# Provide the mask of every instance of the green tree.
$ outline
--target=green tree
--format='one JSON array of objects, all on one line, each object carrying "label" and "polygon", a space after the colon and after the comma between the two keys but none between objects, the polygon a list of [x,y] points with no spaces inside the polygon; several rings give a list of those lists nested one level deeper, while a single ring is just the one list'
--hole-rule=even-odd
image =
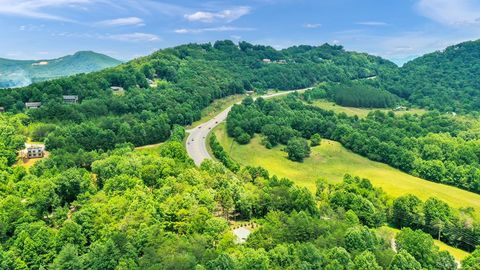
[{"label": "green tree", "polygon": [[480,270],[480,248],[477,248],[475,251],[464,259],[461,264],[462,264],[462,269],[467,270]]},{"label": "green tree", "polygon": [[438,252],[438,247],[434,245],[433,239],[430,235],[423,232],[419,230],[414,231],[409,228],[405,228],[397,235],[396,240],[397,246],[399,251],[405,250],[415,258],[424,268],[431,269],[438,269],[439,265],[438,264],[440,261],[442,265],[440,269],[446,269],[453,270],[457,267],[450,268],[455,264],[453,259],[450,254],[443,252]]},{"label": "green tree", "polygon": [[348,229],[345,236],[345,246],[349,252],[360,252],[368,250],[373,251],[375,250],[377,245],[378,245],[378,241],[376,236],[374,232],[370,231],[366,226],[362,227],[358,226],[354,227]]},{"label": "green tree", "polygon": [[90,192],[94,191],[93,182],[90,175],[87,171],[83,169],[71,168],[61,174],[55,178],[55,182],[57,186],[57,192],[63,204],[64,203],[70,203],[74,201],[80,193],[81,194],[90,191]]},{"label": "green tree", "polygon": [[244,132],[240,134],[237,138],[237,142],[240,144],[248,144],[250,142],[251,136]]},{"label": "green tree", "polygon": [[424,222],[423,207],[422,201],[415,196],[410,194],[403,196],[399,197],[394,201],[393,206],[393,224],[399,228],[408,227],[417,228],[421,228]]},{"label": "green tree", "polygon": [[435,198],[430,198],[424,203],[425,222],[425,226],[428,232],[433,235],[437,235],[439,240],[440,240],[442,232],[446,226],[450,222],[451,214],[451,210],[449,205],[442,201]]},{"label": "green tree", "polygon": [[353,262],[353,270],[381,270],[383,269],[379,266],[373,253],[369,251],[364,251],[364,252],[355,257],[354,261]]},{"label": "green tree", "polygon": [[402,250],[396,254],[393,258],[388,269],[389,270],[421,270],[422,268],[419,262],[411,255],[406,251]]},{"label": "green tree", "polygon": [[207,263],[207,265],[208,269],[217,270],[234,270],[235,268],[235,264],[232,258],[227,254],[220,254],[218,257],[211,261]]},{"label": "green tree", "polygon": [[311,144],[312,148],[313,146],[317,146],[321,144],[321,142],[322,138],[321,138],[320,134],[316,133],[315,134],[311,136],[310,141],[311,139]]},{"label": "green tree", "polygon": [[83,269],[83,264],[82,260],[78,255],[78,251],[75,245],[70,244],[66,244],[63,248],[50,266],[50,269],[57,270],[74,270]]},{"label": "green tree", "polygon": [[308,143],[305,139],[296,137],[298,138],[293,138],[289,140],[287,145],[285,149],[288,155],[288,158],[293,161],[302,162],[305,158],[310,156],[310,147]]}]

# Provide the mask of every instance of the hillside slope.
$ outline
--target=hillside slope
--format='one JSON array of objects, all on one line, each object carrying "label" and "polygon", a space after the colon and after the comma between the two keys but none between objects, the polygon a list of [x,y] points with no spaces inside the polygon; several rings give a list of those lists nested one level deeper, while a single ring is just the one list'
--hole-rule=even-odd
[{"label": "hillside slope", "polygon": [[450,111],[463,112],[476,111],[480,110],[480,101],[478,98],[480,94],[480,81],[477,79],[480,74],[480,40],[475,41],[471,41],[448,47],[444,50],[424,55],[407,63],[400,69],[391,73],[385,73],[380,76],[382,83],[389,91],[407,99],[414,104],[427,108],[437,109],[446,112]]},{"label": "hillside slope", "polygon": [[105,55],[89,51],[81,51],[71,55],[69,55],[55,59],[47,60],[13,60],[0,58],[0,88],[27,86],[32,83],[82,73],[87,73],[115,66],[122,62]]}]

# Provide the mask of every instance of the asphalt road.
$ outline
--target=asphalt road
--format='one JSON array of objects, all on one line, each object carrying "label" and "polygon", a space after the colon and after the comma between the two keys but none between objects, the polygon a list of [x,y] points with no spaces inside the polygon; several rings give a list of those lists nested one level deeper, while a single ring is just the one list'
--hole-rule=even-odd
[{"label": "asphalt road", "polygon": [[[208,121],[194,128],[186,131],[190,134],[188,135],[186,148],[188,155],[192,158],[198,167],[205,159],[211,159],[211,157],[207,150],[207,144],[206,140],[210,132],[217,126],[226,119],[232,107],[232,105]],[[284,91],[272,94],[262,96],[262,98],[266,99],[284,95],[297,91],[301,92],[311,88],[309,88],[296,90]]]}]

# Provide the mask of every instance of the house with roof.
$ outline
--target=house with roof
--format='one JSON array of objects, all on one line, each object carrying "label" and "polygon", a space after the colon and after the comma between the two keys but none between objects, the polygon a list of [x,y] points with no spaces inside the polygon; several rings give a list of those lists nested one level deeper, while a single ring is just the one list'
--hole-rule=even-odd
[{"label": "house with roof", "polygon": [[241,228],[234,229],[233,232],[234,234],[237,238],[235,242],[238,244],[242,244],[246,242],[248,238],[251,233],[251,232],[248,228],[244,227],[239,227]]},{"label": "house with roof", "polygon": [[79,100],[77,95],[63,95],[63,99],[64,103],[74,104],[78,103],[78,99]]},{"label": "house with roof", "polygon": [[26,102],[25,105],[26,109],[37,109],[41,107],[41,102]]},{"label": "house with roof", "polygon": [[5,112],[5,108],[4,107],[0,107],[0,113],[1,113]]},{"label": "house with roof", "polygon": [[43,144],[25,144],[25,149],[21,151],[21,157],[25,159],[41,158],[44,157],[45,151],[45,145]]},{"label": "house with roof", "polygon": [[115,86],[111,86],[111,88],[110,86],[111,90],[115,91],[113,92],[120,91],[124,91],[124,88],[123,87]]}]

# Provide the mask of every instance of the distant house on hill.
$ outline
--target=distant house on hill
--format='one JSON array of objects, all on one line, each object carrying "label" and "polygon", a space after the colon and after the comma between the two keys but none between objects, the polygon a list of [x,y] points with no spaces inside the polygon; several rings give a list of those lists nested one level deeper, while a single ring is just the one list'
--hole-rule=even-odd
[{"label": "distant house on hill", "polygon": [[5,112],[5,108],[4,107],[0,107],[0,113],[1,113]]},{"label": "distant house on hill", "polygon": [[35,158],[40,158],[44,157],[45,147],[43,144],[25,144],[25,149],[21,151],[21,154],[22,158],[30,159]]},{"label": "distant house on hill", "polygon": [[244,92],[248,95],[253,95],[255,92],[251,90],[247,91]]},{"label": "distant house on hill", "polygon": [[111,88],[110,86],[111,90],[116,91],[122,91],[125,89],[123,87],[115,86],[111,86]]},{"label": "distant house on hill", "polygon": [[41,102],[26,102],[25,105],[26,109],[36,109],[41,107]]},{"label": "distant house on hill", "polygon": [[287,61],[285,60],[279,60],[275,62],[278,64],[287,64]]},{"label": "distant house on hill", "polygon": [[268,59],[266,58],[261,61],[264,63],[271,63],[271,59]]},{"label": "distant house on hill", "polygon": [[149,79],[147,79],[147,81],[149,85],[149,87],[153,87],[151,88],[156,87],[157,87],[157,83],[153,80]]},{"label": "distant house on hill", "polygon": [[63,95],[63,99],[64,103],[69,103],[74,104],[78,103],[78,96],[76,95]]},{"label": "distant house on hill", "polygon": [[398,106],[394,108],[393,111],[406,111],[409,109],[407,107],[403,106]]}]

